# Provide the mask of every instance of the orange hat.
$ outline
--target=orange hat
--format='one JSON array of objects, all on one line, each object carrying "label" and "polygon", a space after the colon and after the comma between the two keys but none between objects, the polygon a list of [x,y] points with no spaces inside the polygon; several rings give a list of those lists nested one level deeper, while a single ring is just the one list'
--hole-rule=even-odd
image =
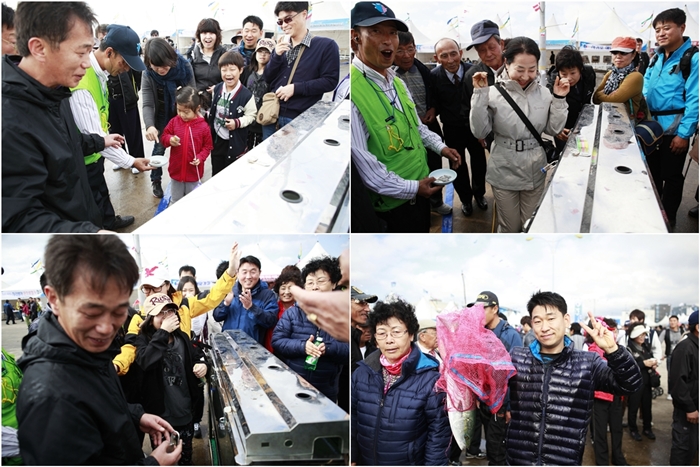
[{"label": "orange hat", "polygon": [[616,51],[627,53],[633,52],[636,48],[637,44],[635,38],[629,37],[616,37],[612,43],[611,52]]}]

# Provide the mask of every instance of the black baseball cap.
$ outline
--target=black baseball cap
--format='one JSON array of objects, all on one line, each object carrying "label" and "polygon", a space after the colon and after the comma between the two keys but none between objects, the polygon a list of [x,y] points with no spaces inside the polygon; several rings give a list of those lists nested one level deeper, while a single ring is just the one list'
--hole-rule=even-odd
[{"label": "black baseball cap", "polygon": [[486,306],[498,306],[499,304],[497,296],[493,293],[489,291],[484,291],[480,293],[475,301],[467,305],[469,307],[473,306],[476,303],[482,303]]},{"label": "black baseball cap", "polygon": [[379,298],[375,295],[367,294],[355,286],[351,286],[351,299],[354,300],[363,301],[369,303],[375,303]]},{"label": "black baseball cap", "polygon": [[489,20],[482,20],[471,27],[471,34],[472,42],[467,46],[467,50],[471,49],[474,46],[487,42],[493,35],[500,35],[500,31],[497,24]]},{"label": "black baseball cap", "polygon": [[140,41],[138,34],[127,26],[117,25],[113,24],[108,27],[108,33],[101,42],[107,46],[112,48],[122,56],[131,69],[142,72],[146,70],[146,67],[139,55],[138,48]]},{"label": "black baseball cap", "polygon": [[398,30],[404,32],[408,32],[408,26],[402,21],[397,19],[393,11],[383,3],[379,2],[357,2],[351,11],[351,27],[359,26],[363,27],[376,25],[381,22],[390,21],[394,21]]}]

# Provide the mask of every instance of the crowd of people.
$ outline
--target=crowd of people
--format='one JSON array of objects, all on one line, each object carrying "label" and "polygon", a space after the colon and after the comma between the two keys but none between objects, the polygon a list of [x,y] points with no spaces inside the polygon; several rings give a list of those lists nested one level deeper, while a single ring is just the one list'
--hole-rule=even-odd
[{"label": "crowd of people", "polygon": [[[492,408],[487,397],[499,388],[490,386],[488,393],[475,394],[478,406],[470,410],[471,421],[466,427],[454,422],[448,399],[452,389],[436,384],[443,374],[458,372],[453,355],[467,352],[466,348],[449,349],[452,359],[446,360],[446,342],[465,347],[466,342],[446,339],[441,333],[457,333],[457,329],[429,319],[417,320],[414,307],[398,297],[382,303],[376,296],[351,287],[352,348],[351,462],[355,465],[461,465],[462,451],[455,439],[467,433],[466,459],[487,459],[489,465],[581,465],[590,428],[596,465],[629,465],[622,448],[623,427],[627,427],[632,440],[641,441],[636,416],[641,413],[644,436],[653,440],[651,401],[652,388],[659,385],[657,370],[662,346],[644,322],[644,312],[633,309],[628,322],[619,329],[614,319],[590,316],[588,323],[573,323],[564,298],[553,292],[537,292],[530,298],[520,331],[510,325],[500,310],[497,295],[484,290],[468,307],[479,306],[484,310],[480,324],[494,333],[517,371],[502,390],[507,392],[502,405]],[[686,333],[679,329],[677,316],[669,317],[670,327],[665,330],[665,353],[673,357],[669,363],[669,399],[673,401],[672,443],[669,465],[692,465],[698,454],[698,382],[697,367],[698,311],[690,315]],[[480,450],[482,425],[487,451]],[[485,356],[470,356],[481,361]],[[629,414],[623,423],[624,410]]]},{"label": "crowd of people", "polygon": [[[243,20],[240,45],[225,48],[218,20],[209,17],[199,21],[192,46],[183,56],[170,38],[161,38],[155,29],[143,42],[129,26],[101,24],[94,30],[97,20],[88,3],[19,2],[16,12],[3,4],[3,173],[2,232],[95,232],[120,230],[136,222],[133,216],[115,213],[104,173],[106,159],[112,161],[114,170],[129,169],[134,173],[150,172],[151,189],[156,199],[166,196],[162,182],[164,164],[169,163],[171,203],[175,203],[202,183],[205,163],[210,156],[214,176],[323,98],[323,94],[334,90],[339,81],[340,59],[338,43],[329,38],[312,35],[307,26],[309,2],[278,2],[273,10],[283,34],[275,40],[263,29],[263,19],[252,15]],[[262,125],[255,120],[268,90],[279,102],[279,117]],[[145,158],[143,138],[153,143],[151,158]],[[164,159],[169,147],[169,160]]]},{"label": "crowd of people", "polygon": [[[201,438],[205,379],[210,370],[204,353],[210,334],[231,329],[241,330],[261,344],[333,402],[349,412],[349,337],[335,337],[295,297],[292,287],[302,287],[311,295],[334,295],[341,284],[347,284],[346,256],[313,258],[301,269],[294,265],[286,266],[271,284],[260,278],[263,266],[257,256],[243,256],[235,242],[228,261],[221,262],[216,269],[217,281],[209,290],[199,290],[194,266],[181,266],[176,290],[167,274],[144,270],[142,277],[126,245],[114,235],[53,236],[45,248],[45,271],[40,280],[47,300],[44,312],[32,319],[29,331],[22,341],[23,356],[15,363],[13,356],[3,353],[3,463],[94,465],[112,464],[193,465],[193,437]],[[136,282],[145,297],[141,306],[130,306],[130,296]],[[150,433],[152,450],[148,458],[141,451],[145,433]],[[312,369],[303,363],[309,355],[318,360]],[[174,432],[179,441],[174,450],[167,447]],[[81,434],[61,440],[67,431]]]},{"label": "crowd of people", "polygon": [[[352,97],[353,232],[426,233],[430,230],[431,212],[444,215],[453,211],[441,198],[443,183],[428,175],[444,165],[440,156],[448,158],[457,175],[453,182],[465,218],[473,215],[473,205],[487,211],[486,183],[490,184],[497,220],[497,232],[520,233],[543,197],[547,169],[559,158],[585,104],[608,102],[623,103],[633,125],[654,119],[663,129],[663,136],[645,155],[652,179],[671,227],[675,226],[676,216],[682,197],[684,180],[683,167],[698,128],[698,49],[684,33],[687,15],[678,7],[660,12],[653,20],[658,47],[652,59],[642,50],[642,39],[616,37],[611,45],[612,67],[596,88],[595,72],[575,47],[567,46],[550,57],[552,66],[547,77],[539,73],[540,49],[535,41],[527,37],[502,38],[499,26],[489,19],[476,22],[471,28],[471,40],[466,50],[474,48],[480,58],[476,65],[465,59],[459,42],[447,37],[435,42],[433,59],[437,64],[431,71],[416,58],[417,47],[408,26],[384,3],[358,2],[351,12],[351,46],[355,54],[351,67]],[[543,134],[549,135],[554,143],[542,139]],[[697,218],[697,207],[688,213]]]}]

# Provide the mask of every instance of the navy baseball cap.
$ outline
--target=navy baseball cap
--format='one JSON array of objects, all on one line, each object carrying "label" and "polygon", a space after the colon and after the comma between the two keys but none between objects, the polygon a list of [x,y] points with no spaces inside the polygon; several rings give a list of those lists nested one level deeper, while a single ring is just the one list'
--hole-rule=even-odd
[{"label": "navy baseball cap", "polygon": [[500,31],[498,25],[490,20],[482,20],[471,27],[471,34],[472,42],[467,46],[467,50],[471,49],[474,46],[487,42],[493,35],[500,36]]},{"label": "navy baseball cap", "polygon": [[476,303],[482,303],[486,306],[498,306],[499,304],[497,296],[492,292],[488,291],[484,291],[480,293],[475,301],[467,305],[469,307],[473,306]]},{"label": "navy baseball cap", "polygon": [[139,55],[138,48],[140,41],[138,34],[129,27],[120,25],[110,25],[108,28],[108,33],[102,41],[107,46],[112,48],[122,56],[131,69],[138,71],[145,71],[146,67]]},{"label": "navy baseball cap", "polygon": [[376,25],[381,22],[390,21],[394,21],[398,30],[404,32],[408,32],[408,26],[402,21],[397,19],[393,11],[381,2],[357,2],[351,11],[351,27],[359,26],[363,27]]}]

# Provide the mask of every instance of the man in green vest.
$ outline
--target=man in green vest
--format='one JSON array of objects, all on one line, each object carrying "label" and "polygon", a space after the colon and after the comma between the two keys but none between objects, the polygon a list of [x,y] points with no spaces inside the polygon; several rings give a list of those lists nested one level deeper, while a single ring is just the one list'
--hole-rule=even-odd
[{"label": "man in green vest", "polygon": [[380,2],[357,2],[351,13],[352,26],[351,37],[356,54],[351,67],[352,133],[351,153],[353,161],[369,194],[376,214],[387,223],[387,233],[408,232],[430,232],[430,195],[442,188],[433,184],[435,178],[429,176],[426,147],[449,159],[454,169],[459,165],[461,159],[456,150],[446,147],[438,135],[429,130],[419,119],[415,105],[406,87],[391,69],[399,43],[397,31],[408,31],[407,25],[396,18],[392,10]]},{"label": "man in green vest", "polygon": [[[91,68],[87,69],[84,77],[73,91],[70,101],[71,110],[79,130],[85,134],[95,133],[103,136],[109,133],[109,107],[107,81],[109,75],[116,76],[131,69],[145,71],[145,66],[138,53],[139,36],[127,26],[109,25],[107,34],[102,41],[98,50],[90,53]],[[118,230],[134,223],[134,216],[120,216],[116,215],[109,197],[109,193],[104,174],[104,157],[121,167],[136,169],[136,173],[151,170],[148,159],[131,157],[123,148],[109,147],[98,153],[85,156],[85,162],[90,186],[95,200],[103,215],[103,227],[108,230]]]}]

